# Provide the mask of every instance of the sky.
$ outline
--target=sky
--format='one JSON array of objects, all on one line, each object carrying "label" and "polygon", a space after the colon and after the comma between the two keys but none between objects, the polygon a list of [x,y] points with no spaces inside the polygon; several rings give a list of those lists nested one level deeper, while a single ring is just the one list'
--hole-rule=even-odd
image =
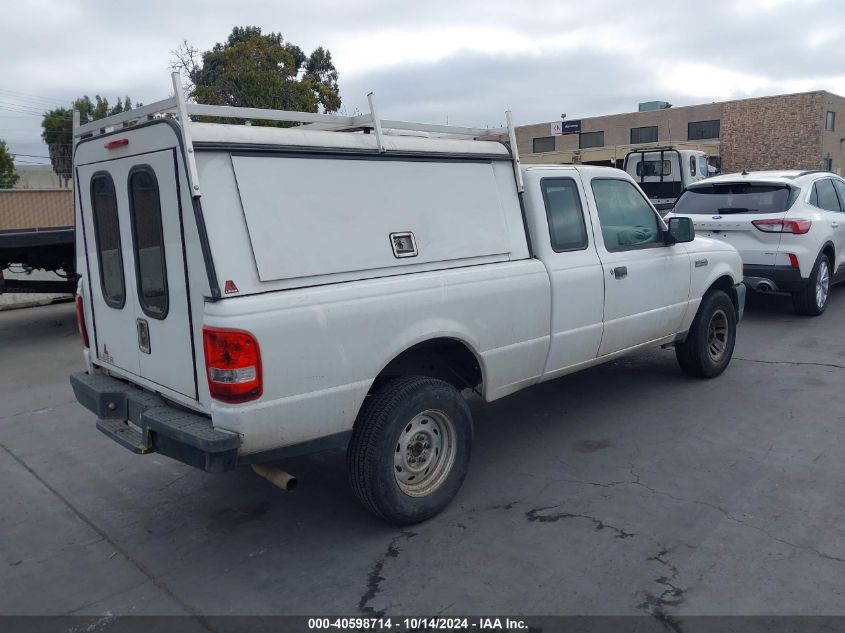
[{"label": "sky", "polygon": [[169,68],[173,51],[184,39],[203,51],[224,40],[234,26],[254,25],[278,33],[307,52],[321,45],[329,49],[337,68],[344,115],[368,111],[366,93],[374,91],[381,117],[482,127],[503,125],[505,109],[512,109],[516,125],[570,118],[635,111],[640,101],[663,100],[678,106],[747,97],[822,89],[845,95],[845,2],[838,0],[669,0],[646,2],[627,0],[552,1],[548,0],[427,0],[418,3],[405,0],[265,0],[146,0],[140,4],[116,0],[15,0],[3,9],[0,25],[0,138],[7,142],[19,163],[47,163],[47,150],[40,140],[40,113],[84,94],[105,96],[111,101],[128,94],[133,100],[149,103],[171,95]]}]

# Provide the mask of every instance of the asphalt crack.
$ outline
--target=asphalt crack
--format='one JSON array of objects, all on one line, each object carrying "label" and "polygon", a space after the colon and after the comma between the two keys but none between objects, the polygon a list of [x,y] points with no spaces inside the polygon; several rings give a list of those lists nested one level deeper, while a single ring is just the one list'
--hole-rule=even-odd
[{"label": "asphalt crack", "polygon": [[609,524],[600,519],[586,514],[562,512],[551,514],[543,514],[544,512],[558,508],[559,506],[550,506],[531,509],[525,513],[529,522],[555,522],[560,520],[577,519],[585,519],[592,522],[596,531],[601,531],[606,528],[616,533],[615,538],[620,539],[630,538],[636,536],[636,534],[615,526]]},{"label": "asphalt crack", "polygon": [[386,579],[382,574],[385,565],[389,559],[398,557],[401,552],[398,546],[399,541],[412,538],[417,535],[415,532],[407,531],[403,531],[389,542],[385,553],[375,562],[367,577],[366,591],[361,597],[358,604],[358,610],[372,617],[379,618],[384,617],[386,611],[382,610],[377,610],[371,606],[369,604],[381,590],[381,583]]},{"label": "asphalt crack", "polygon": [[770,360],[752,359],[733,356],[733,360],[747,362],[767,364],[783,365],[806,366],[811,366],[841,369],[845,369],[845,366],[832,363],[823,363],[799,361],[778,361]]},{"label": "asphalt crack", "polygon": [[661,623],[664,627],[677,633],[682,633],[681,625],[679,620],[666,612],[666,608],[673,608],[679,606],[684,600],[686,590],[676,585],[676,580],[679,573],[678,568],[666,558],[672,549],[663,547],[656,556],[649,557],[645,560],[655,562],[668,569],[669,575],[662,575],[653,581],[662,586],[663,590],[659,595],[644,590],[645,600],[637,607]]}]

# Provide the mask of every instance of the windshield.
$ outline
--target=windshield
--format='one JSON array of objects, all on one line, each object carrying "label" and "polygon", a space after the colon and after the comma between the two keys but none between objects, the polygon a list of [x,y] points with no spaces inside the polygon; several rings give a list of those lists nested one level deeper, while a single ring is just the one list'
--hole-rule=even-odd
[{"label": "windshield", "polygon": [[782,213],[787,210],[796,196],[788,186],[784,185],[741,183],[728,183],[690,188],[681,195],[672,212],[683,215],[700,214],[767,213]]}]

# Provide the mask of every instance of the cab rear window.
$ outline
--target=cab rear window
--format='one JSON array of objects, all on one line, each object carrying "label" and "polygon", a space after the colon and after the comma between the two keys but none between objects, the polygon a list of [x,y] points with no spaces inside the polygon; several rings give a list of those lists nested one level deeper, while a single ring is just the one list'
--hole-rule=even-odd
[{"label": "cab rear window", "polygon": [[685,191],[679,198],[672,211],[679,215],[757,213],[761,214],[772,213],[784,213],[796,199],[798,190],[785,185],[742,183],[726,183],[695,187]]},{"label": "cab rear window", "polygon": [[91,201],[93,213],[94,232],[101,289],[105,303],[114,309],[123,309],[125,302],[125,286],[117,203],[114,182],[107,172],[98,172],[91,178]]}]

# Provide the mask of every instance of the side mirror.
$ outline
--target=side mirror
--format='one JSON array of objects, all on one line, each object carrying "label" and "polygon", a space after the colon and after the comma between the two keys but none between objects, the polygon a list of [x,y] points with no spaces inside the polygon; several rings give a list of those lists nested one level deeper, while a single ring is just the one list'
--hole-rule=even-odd
[{"label": "side mirror", "polygon": [[677,243],[684,243],[693,241],[695,236],[695,229],[691,218],[687,217],[673,217],[668,220],[668,230],[666,234],[666,244],[669,245]]}]

